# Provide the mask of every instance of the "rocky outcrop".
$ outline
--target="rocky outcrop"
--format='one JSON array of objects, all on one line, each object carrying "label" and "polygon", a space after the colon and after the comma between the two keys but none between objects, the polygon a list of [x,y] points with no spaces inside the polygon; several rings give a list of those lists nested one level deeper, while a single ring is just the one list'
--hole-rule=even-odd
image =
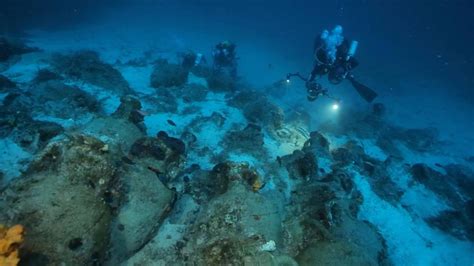
[{"label": "rocky outcrop", "polygon": [[122,182],[127,188],[126,198],[124,204],[119,211],[111,229],[111,247],[109,251],[111,255],[107,263],[109,265],[115,265],[127,259],[145,246],[155,235],[167,214],[171,211],[176,198],[176,194],[161,183],[154,172],[141,165],[134,164],[127,167],[123,175]]},{"label": "rocky outcrop", "polygon": [[413,178],[416,182],[420,183],[438,195],[449,204],[452,209],[443,211],[439,214],[433,217],[424,218],[429,224],[442,230],[460,239],[465,240],[467,239],[472,241],[474,238],[474,174],[469,168],[459,165],[450,165],[442,166],[447,174],[443,174],[423,164],[416,164],[411,167],[411,171]]},{"label": "rocky outcrop", "polygon": [[183,67],[181,65],[169,63],[167,60],[158,60],[155,65],[152,73],[151,78],[150,85],[155,88],[159,88],[163,87],[166,88],[175,86],[176,87],[182,86],[186,83],[188,75],[188,71]]},{"label": "rocky outcrop", "polygon": [[106,148],[106,144],[96,139],[82,135],[73,135],[68,138],[51,143],[37,157],[31,164],[25,176],[14,181],[3,193],[2,197],[5,201],[9,211],[8,221],[24,225],[28,234],[23,250],[24,257],[32,263],[59,265],[63,263],[73,265],[82,265],[98,263],[103,260],[109,239],[108,231],[111,220],[111,210],[107,204],[115,194],[114,181],[117,173],[117,169],[111,155]]},{"label": "rocky outcrop", "polygon": [[15,83],[5,76],[4,75],[0,75],[0,92],[9,92],[17,87],[16,83]]},{"label": "rocky outcrop", "polygon": [[229,100],[229,105],[233,106],[242,110],[244,114],[248,121],[261,125],[263,128],[268,129],[272,131],[283,127],[284,123],[284,114],[282,109],[276,105],[271,102],[264,94],[253,91],[243,91],[238,93],[233,97]]},{"label": "rocky outcrop", "polygon": [[24,54],[33,52],[39,50],[36,48],[28,47],[27,45],[22,42],[18,40],[9,39],[5,37],[0,37],[0,62],[3,62],[11,59],[16,56]]},{"label": "rocky outcrop", "polygon": [[221,143],[226,149],[229,152],[238,152],[251,154],[257,157],[266,156],[266,152],[263,147],[264,141],[264,136],[261,127],[257,125],[253,124],[248,124],[244,129],[240,130],[231,130],[227,132],[223,139]]},{"label": "rocky outcrop", "polygon": [[55,55],[53,59],[53,66],[58,72],[70,78],[80,80],[109,90],[119,95],[124,95],[132,93],[132,91],[128,83],[123,77],[120,72],[108,64],[103,62],[95,51],[79,51],[81,52],[76,52],[70,55]]}]

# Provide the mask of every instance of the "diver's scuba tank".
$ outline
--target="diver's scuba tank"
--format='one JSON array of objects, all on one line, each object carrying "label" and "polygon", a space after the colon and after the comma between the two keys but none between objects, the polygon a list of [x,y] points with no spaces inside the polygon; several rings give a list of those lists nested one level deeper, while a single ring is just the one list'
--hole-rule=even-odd
[{"label": "diver's scuba tank", "polygon": [[358,41],[353,40],[350,44],[349,48],[347,53],[346,60],[347,61],[355,54],[358,46]]}]

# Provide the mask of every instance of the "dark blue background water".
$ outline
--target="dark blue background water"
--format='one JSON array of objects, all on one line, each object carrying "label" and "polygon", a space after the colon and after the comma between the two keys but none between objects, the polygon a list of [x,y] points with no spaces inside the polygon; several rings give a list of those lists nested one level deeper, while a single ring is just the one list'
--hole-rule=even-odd
[{"label": "dark blue background water", "polygon": [[[0,30],[19,35],[26,30],[34,28],[49,31],[62,31],[102,23],[106,17],[116,30],[125,32],[142,27],[141,35],[136,35],[136,42],[166,28],[178,36],[187,34],[204,43],[200,48],[196,42],[188,44],[185,48],[211,50],[212,44],[220,40],[229,39],[237,42],[240,58],[240,71],[244,77],[260,85],[270,83],[291,71],[309,72],[312,64],[312,45],[314,37],[322,30],[340,24],[344,26],[344,35],[349,38],[357,39],[360,43],[357,56],[361,64],[356,73],[359,79],[379,92],[381,102],[397,105],[394,109],[415,113],[424,113],[424,117],[410,125],[422,127],[433,125],[443,116],[452,132],[461,132],[465,135],[474,130],[474,122],[460,117],[469,115],[474,109],[474,55],[473,51],[474,23],[471,17],[474,13],[474,0],[435,1],[365,1],[361,0],[329,1],[208,1],[90,1],[74,1],[3,0],[0,11]],[[335,93],[348,97],[355,96],[349,102],[363,103],[351,89],[343,90],[335,88]],[[401,123],[408,120],[397,114]],[[454,123],[450,116],[459,118]],[[298,91],[299,96],[304,97],[304,92]],[[274,70],[267,69],[270,64]]]}]

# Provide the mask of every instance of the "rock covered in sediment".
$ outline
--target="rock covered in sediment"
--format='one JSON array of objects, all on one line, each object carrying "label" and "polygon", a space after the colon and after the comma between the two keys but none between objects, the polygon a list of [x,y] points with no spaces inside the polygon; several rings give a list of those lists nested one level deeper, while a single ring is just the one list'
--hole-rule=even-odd
[{"label": "rock covered in sediment", "polygon": [[176,194],[161,183],[154,172],[139,164],[128,166],[122,176],[123,183],[127,188],[126,201],[120,209],[111,229],[111,247],[109,251],[111,255],[108,261],[107,265],[116,265],[133,255],[146,245],[155,235],[162,223],[164,218],[169,212],[173,206]]},{"label": "rock covered in sediment", "polygon": [[81,51],[68,55],[54,55],[52,63],[55,69],[59,72],[70,78],[84,81],[89,83],[106,89],[116,93],[119,95],[124,95],[132,93],[132,91],[128,83],[119,71],[109,64],[102,61],[97,53],[89,50]]},{"label": "rock covered in sediment", "polygon": [[33,119],[28,115],[26,111],[15,111],[9,108],[0,108],[0,136],[4,138],[9,137],[16,143],[23,148],[32,152],[35,152],[45,146],[50,140],[64,131],[62,126],[53,122],[39,121]]},{"label": "rock covered in sediment", "polygon": [[134,124],[128,120],[120,118],[112,117],[100,117],[94,119],[83,127],[83,132],[98,138],[107,143],[109,147],[114,153],[119,154],[127,154],[134,142],[138,139],[143,136],[143,132]]},{"label": "rock covered in sediment", "polygon": [[260,254],[267,253],[259,248],[269,241],[280,243],[281,227],[280,221],[281,217],[275,202],[253,191],[241,182],[232,182],[227,191],[211,200],[200,213],[192,228],[184,235],[187,240],[182,249],[181,257],[185,261],[192,261],[200,265],[219,265],[238,264],[247,261],[252,265],[256,263]]},{"label": "rock covered in sediment", "polygon": [[451,209],[442,211],[437,216],[424,218],[429,224],[442,230],[462,240],[474,240],[474,173],[468,168],[464,166],[454,164],[442,166],[446,172],[446,174],[441,173],[424,164],[416,164],[411,167],[411,172],[414,180],[431,190],[442,198],[447,202]]},{"label": "rock covered in sediment", "polygon": [[66,85],[62,82],[57,80],[53,80],[32,85],[29,90],[31,93],[29,97],[32,104],[33,112],[42,115],[49,115],[65,119],[74,119],[79,116],[88,113],[100,112],[100,104],[94,96],[78,87]]},{"label": "rock covered in sediment", "polygon": [[177,88],[173,91],[177,98],[182,98],[185,103],[192,103],[202,101],[204,101],[209,91],[207,87],[201,84],[193,83],[189,83],[191,84],[186,84],[185,86]]},{"label": "rock covered in sediment", "polygon": [[13,89],[14,89],[17,87],[16,83],[10,80],[10,79],[3,75],[0,75],[0,92],[8,92]]},{"label": "rock covered in sediment", "polygon": [[211,91],[220,92],[233,92],[237,89],[237,84],[236,79],[226,73],[225,73],[213,71],[207,76],[206,75],[206,80],[209,88]]},{"label": "rock covered in sediment", "polygon": [[[347,251],[352,255],[344,257],[347,263],[352,262],[358,265],[377,265],[385,262],[386,250],[384,240],[373,227],[357,219],[359,207],[363,200],[362,196],[356,189],[351,175],[342,164],[335,162],[332,167],[332,171],[328,173],[318,171],[318,159],[322,157],[332,160],[329,150],[329,143],[320,133],[313,132],[311,137],[305,144],[303,148],[281,158],[281,163],[287,169],[289,176],[294,179],[291,183],[290,203],[283,223],[284,237],[284,249],[290,255],[296,258],[297,262],[303,265],[328,265],[341,263],[341,258]],[[349,155],[356,154],[358,150],[356,149],[348,151]],[[325,250],[324,254],[313,256],[319,250]],[[345,157],[340,158],[335,158],[346,161]]]},{"label": "rock covered in sediment", "polygon": [[189,189],[187,192],[191,194],[197,202],[201,203],[206,202],[219,195],[226,193],[231,186],[232,182],[236,181],[244,184],[251,190],[255,192],[259,191],[264,186],[264,180],[255,169],[246,163],[238,163],[227,161],[215,165],[211,171],[206,171],[198,170],[192,173],[192,177],[189,183]]},{"label": "rock covered in sediment", "polygon": [[40,84],[38,83],[46,82],[54,80],[63,80],[63,77],[59,74],[49,69],[45,69],[47,68],[43,69],[38,70],[38,71],[35,78],[33,79],[33,83]]},{"label": "rock covered in sediment", "polygon": [[222,146],[226,147],[227,151],[234,151],[251,154],[257,157],[266,156],[266,152],[263,147],[264,143],[264,135],[261,127],[255,124],[249,124],[241,130],[231,130],[227,132],[222,141]]},{"label": "rock covered in sediment", "polygon": [[236,107],[243,110],[244,115],[250,122],[260,124],[264,128],[268,129],[271,131],[276,130],[280,128],[284,125],[284,119],[285,119],[283,110],[279,107],[271,102],[268,97],[261,93],[254,91],[243,91],[238,93],[229,100],[229,105]]},{"label": "rock covered in sediment", "polygon": [[159,179],[166,184],[176,178],[182,170],[184,164],[185,154],[185,144],[180,140],[176,138],[168,136],[166,132],[160,131],[157,135],[157,137],[143,137],[136,140],[130,148],[130,157],[135,161],[145,166],[156,173]]},{"label": "rock covered in sediment", "polygon": [[11,59],[16,56],[24,54],[34,52],[39,50],[37,48],[33,48],[28,46],[21,41],[19,40],[10,39],[5,37],[0,37],[0,62],[4,62]]},{"label": "rock covered in sediment", "polygon": [[307,180],[314,179],[318,177],[318,164],[317,157],[313,153],[309,152],[304,152],[299,150],[295,150],[291,155],[286,155],[280,158],[283,164],[284,164],[289,174],[289,177],[293,179],[303,179]]},{"label": "rock covered in sediment", "polygon": [[178,87],[183,85],[186,83],[188,76],[188,71],[183,67],[181,65],[170,63],[166,60],[162,59],[163,60],[158,60],[155,64],[151,77],[150,85],[155,88],[159,88],[164,87],[164,88],[171,87]]},{"label": "rock covered in sediment", "polygon": [[[74,135],[67,138],[51,143],[44,149],[30,165],[26,174],[21,178],[14,181],[3,193],[3,198],[9,210],[8,222],[21,224],[25,226],[28,236],[24,244],[23,253],[26,261],[30,260],[32,264],[45,263],[56,265],[64,264],[71,265],[84,265],[98,263],[103,259],[109,236],[108,232],[111,219],[111,210],[107,204],[117,194],[114,188],[114,182],[117,171],[112,155],[103,149],[106,144],[94,138],[83,135]],[[41,258],[42,262],[34,261]],[[6,218],[2,213],[2,220]]]},{"label": "rock covered in sediment", "polygon": [[138,98],[131,95],[127,95],[120,98],[121,103],[117,109],[112,115],[114,117],[125,119],[136,125],[142,132],[146,132],[146,127],[144,123],[144,115],[142,111],[142,105]]}]

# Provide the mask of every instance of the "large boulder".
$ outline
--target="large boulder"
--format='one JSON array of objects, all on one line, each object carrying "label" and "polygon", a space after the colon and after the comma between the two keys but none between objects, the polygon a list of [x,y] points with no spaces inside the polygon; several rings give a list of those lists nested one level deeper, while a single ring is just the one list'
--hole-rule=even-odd
[{"label": "large boulder", "polygon": [[94,136],[100,139],[105,142],[114,153],[121,154],[127,154],[134,142],[138,139],[143,136],[143,132],[133,123],[126,119],[114,117],[100,117],[94,119],[83,127],[83,132],[90,135]]},{"label": "large boulder", "polygon": [[231,182],[228,190],[210,201],[200,213],[196,221],[185,237],[186,240],[182,249],[182,256],[185,261],[192,261],[200,265],[218,265],[239,264],[246,260],[249,265],[254,265],[259,259],[260,254],[276,250],[273,244],[269,250],[261,247],[269,242],[277,245],[281,243],[281,216],[274,201],[255,192],[239,180]]},{"label": "large boulder", "polygon": [[21,55],[27,53],[33,52],[38,50],[39,49],[29,47],[22,42],[17,40],[9,39],[5,37],[0,37],[0,62],[3,62],[8,60],[15,56]]},{"label": "large boulder", "polygon": [[228,131],[221,142],[221,143],[226,149],[226,150],[231,152],[234,151],[251,154],[257,157],[266,156],[266,151],[263,147],[264,143],[264,135],[260,126],[253,124],[248,124],[244,129],[240,130],[232,130]]},{"label": "large boulder", "polygon": [[57,80],[52,80],[33,85],[29,90],[31,94],[29,94],[30,100],[34,109],[33,112],[39,114],[48,115],[65,119],[74,119],[82,114],[93,113],[100,111],[100,104],[94,96],[76,86],[69,86]]},{"label": "large boulder", "polygon": [[111,220],[111,210],[108,204],[118,194],[114,187],[117,171],[116,164],[106,148],[106,144],[94,138],[83,135],[72,135],[68,138],[51,143],[36,157],[23,177],[15,180],[3,193],[2,197],[5,202],[10,217],[1,216],[5,223],[22,224],[28,233],[23,249],[24,261],[29,261],[33,265],[42,265],[46,264],[57,265],[89,265],[99,263],[103,260],[109,239],[109,227]]},{"label": "large boulder", "polygon": [[168,136],[165,132],[161,131],[157,135],[157,137],[143,137],[136,140],[133,144],[130,149],[129,157],[135,162],[145,166],[149,169],[155,172],[159,179],[166,184],[176,178],[181,172],[184,165],[185,155],[185,145],[181,140]]},{"label": "large boulder", "polygon": [[188,76],[188,71],[183,67],[181,65],[169,63],[165,60],[158,60],[155,65],[153,71],[151,75],[151,79],[150,83],[152,87],[156,88],[167,87],[171,87],[175,86],[178,87],[185,84],[187,80]]},{"label": "large boulder", "polygon": [[244,115],[251,123],[255,123],[259,124],[263,127],[272,131],[282,128],[284,124],[284,113],[282,109],[276,105],[271,102],[268,97],[261,93],[254,91],[243,91],[238,93],[229,100],[229,105],[240,109],[243,111]]},{"label": "large boulder", "polygon": [[0,92],[8,92],[13,89],[17,88],[16,83],[15,83],[3,75],[0,75]]},{"label": "large boulder", "polygon": [[161,225],[166,214],[170,211],[174,202],[176,194],[161,183],[154,172],[140,165],[130,165],[125,172],[122,179],[127,189],[126,201],[120,210],[111,229],[111,247],[110,251],[111,257],[107,263],[111,265],[116,265],[136,253],[152,239]]},{"label": "large boulder", "polygon": [[103,62],[100,58],[97,52],[91,51],[82,51],[67,55],[55,55],[53,58],[53,65],[57,71],[71,78],[81,80],[89,83],[112,91],[119,95],[129,94],[133,92],[128,83],[124,78],[119,71],[109,64]]},{"label": "large boulder", "polygon": [[428,217],[424,219],[431,225],[460,239],[465,240],[467,239],[472,241],[474,237],[474,173],[467,167],[460,165],[450,165],[442,166],[446,172],[446,174],[441,173],[424,164],[414,164],[411,169],[412,176],[415,181],[422,184],[427,188],[431,190],[444,200],[452,209],[446,210],[433,217]]}]

